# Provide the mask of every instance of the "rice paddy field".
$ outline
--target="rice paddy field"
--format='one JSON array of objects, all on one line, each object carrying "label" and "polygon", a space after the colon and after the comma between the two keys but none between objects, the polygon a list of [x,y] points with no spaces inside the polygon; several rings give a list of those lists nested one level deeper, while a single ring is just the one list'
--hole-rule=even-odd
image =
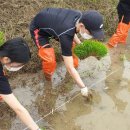
[{"label": "rice paddy field", "polygon": [[[56,51],[58,64],[55,72],[53,76],[52,82],[45,81],[40,65],[40,61],[37,55],[37,49],[34,45],[29,33],[28,27],[31,20],[37,12],[46,7],[60,7],[76,9],[83,10],[95,9],[99,11],[103,14],[104,18],[104,25],[106,36],[106,41],[105,39],[104,44],[108,42],[109,37],[114,33],[118,20],[116,10],[117,0],[71,0],[25,0],[0,0],[0,31],[4,31],[6,39],[9,39],[17,36],[21,36],[25,38],[29,45],[32,53],[32,58],[29,64],[24,67],[20,72],[16,73],[9,73],[9,81],[12,87],[14,93],[20,102],[24,105],[41,128],[46,128],[46,130],[116,130],[114,129],[123,130],[130,130],[130,122],[129,124],[130,116],[130,48],[130,33],[126,45],[120,44],[115,48],[108,50],[108,54],[99,60],[92,56],[81,60],[79,66],[77,70],[84,82],[92,92],[93,97],[91,100],[87,100],[81,96],[79,88],[68,73],[65,67],[63,62],[60,58],[59,45],[58,43],[54,41],[54,47]],[[26,126],[20,121],[16,115],[4,102],[0,102],[0,130],[27,130]]]}]

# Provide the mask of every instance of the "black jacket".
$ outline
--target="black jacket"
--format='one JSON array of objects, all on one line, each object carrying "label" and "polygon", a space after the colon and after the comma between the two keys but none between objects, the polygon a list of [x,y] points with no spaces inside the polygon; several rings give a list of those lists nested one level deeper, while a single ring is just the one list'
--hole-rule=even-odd
[{"label": "black jacket", "polygon": [[41,46],[42,46],[47,43],[48,43],[50,38],[53,38],[59,40],[60,44],[61,42],[62,55],[67,56],[71,56],[72,54],[71,50],[72,48],[72,44],[74,36],[75,32],[76,34],[76,29],[75,25],[77,21],[81,18],[82,14],[80,11],[73,10],[69,9],[55,8],[47,8],[43,10],[36,15],[31,23],[30,27],[30,31],[33,39],[35,42],[36,44],[36,38],[35,40],[36,34],[35,36],[34,32],[37,28],[39,30],[38,34],[38,38],[37,40]]}]

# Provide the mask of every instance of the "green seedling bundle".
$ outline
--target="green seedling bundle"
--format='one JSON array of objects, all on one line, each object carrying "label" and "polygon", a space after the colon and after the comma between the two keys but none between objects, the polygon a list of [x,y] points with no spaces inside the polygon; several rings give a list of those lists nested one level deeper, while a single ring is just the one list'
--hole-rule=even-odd
[{"label": "green seedling bundle", "polygon": [[97,58],[98,60],[107,55],[108,51],[107,47],[101,42],[94,40],[85,40],[85,41],[78,45],[74,48],[74,52],[79,58],[80,59],[84,59],[90,56],[93,56]]}]

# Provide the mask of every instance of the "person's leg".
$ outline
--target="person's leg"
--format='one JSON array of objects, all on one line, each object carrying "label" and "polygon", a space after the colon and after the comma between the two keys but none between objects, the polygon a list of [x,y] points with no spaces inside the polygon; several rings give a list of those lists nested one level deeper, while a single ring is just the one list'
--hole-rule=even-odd
[{"label": "person's leg", "polygon": [[112,36],[109,41],[108,44],[109,47],[116,47],[118,43],[121,43],[126,44],[126,40],[128,36],[128,34],[130,27],[130,15],[128,12],[127,13],[125,8],[129,8],[129,4],[128,6],[127,3],[124,2],[123,4],[122,1],[119,1],[117,8],[118,15],[119,21],[116,31]]},{"label": "person's leg", "polygon": [[51,47],[47,48],[46,49],[47,43],[46,45],[41,47],[42,48],[39,48],[38,54],[39,56],[42,60],[42,69],[45,76],[46,80],[51,80],[53,74],[56,68],[56,60],[54,50],[55,49]]},{"label": "person's leg", "polygon": [[39,35],[39,30],[37,29],[33,31],[29,31],[31,32],[31,35],[34,41],[38,48],[38,56],[41,58],[42,62],[42,69],[45,76],[46,80],[51,80],[53,74],[56,68],[56,60],[54,50],[49,44],[46,43],[49,43],[49,38],[47,36]]},{"label": "person's leg", "polygon": [[2,94],[0,95],[5,102],[13,109],[22,121],[26,124],[29,129],[30,127],[30,130],[38,130],[39,129],[38,125],[34,122],[32,118],[28,112],[19,102],[13,94],[4,95]]},{"label": "person's leg", "polygon": [[76,45],[75,41],[74,43],[73,41],[72,48],[72,54],[74,67],[77,68],[79,64],[79,59],[78,58],[74,53],[74,51],[73,51]]},{"label": "person's leg", "polygon": [[118,43],[126,44],[126,40],[128,35],[128,33],[130,26],[129,24],[123,23],[123,21],[121,21],[118,25],[116,31],[115,35],[114,33],[113,35],[110,39],[108,43],[109,44],[114,47],[116,47]]}]

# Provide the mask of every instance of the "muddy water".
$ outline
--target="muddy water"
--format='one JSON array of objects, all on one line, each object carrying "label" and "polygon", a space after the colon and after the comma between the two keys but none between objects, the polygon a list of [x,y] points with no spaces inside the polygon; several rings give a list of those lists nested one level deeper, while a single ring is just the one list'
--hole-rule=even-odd
[{"label": "muddy water", "polygon": [[[60,63],[57,68],[56,73],[54,74],[52,83],[45,81],[41,71],[36,74],[26,74],[18,76],[17,79],[11,80],[10,82],[14,88],[14,93],[18,99],[28,110],[34,119],[41,127],[45,127],[49,130],[116,130],[114,129],[123,130],[129,130],[130,128],[129,119],[130,121],[130,59],[129,54],[130,52],[129,45],[127,46],[120,45],[116,48],[111,50],[109,55],[105,57],[99,61],[93,57],[90,57],[85,60],[81,61],[78,70],[85,84],[92,90],[93,96],[93,100],[87,102],[81,95],[78,86],[74,83],[72,79],[66,71],[63,63]],[[5,103],[0,103],[0,130],[24,130],[25,126],[7,106]]]},{"label": "muddy water", "polygon": [[[87,102],[79,95],[74,99],[65,105],[64,106],[63,111],[60,111],[55,114],[51,115],[50,116],[51,120],[50,123],[53,127],[56,130],[111,130],[116,130],[114,129],[123,130],[129,130],[130,128],[129,119],[130,121],[130,65],[130,56],[129,58],[130,53],[129,44],[126,47],[122,45],[119,45],[118,48],[112,49],[110,52],[110,56],[111,60],[110,61],[109,56],[104,59],[104,61],[96,62],[98,63],[94,64],[94,59],[87,59],[87,62],[81,61],[81,66],[80,70],[79,71],[81,74],[83,79],[86,84],[91,86],[91,84],[95,83],[93,87],[91,88],[94,90],[93,95],[93,99],[91,102]],[[86,64],[89,64],[89,70],[87,70],[88,75],[85,75],[85,74],[81,72],[81,68],[85,71]],[[102,80],[105,76],[106,80]],[[130,40],[129,38],[128,43]],[[83,62],[83,67],[82,65]],[[100,82],[97,81],[102,81]]]}]

